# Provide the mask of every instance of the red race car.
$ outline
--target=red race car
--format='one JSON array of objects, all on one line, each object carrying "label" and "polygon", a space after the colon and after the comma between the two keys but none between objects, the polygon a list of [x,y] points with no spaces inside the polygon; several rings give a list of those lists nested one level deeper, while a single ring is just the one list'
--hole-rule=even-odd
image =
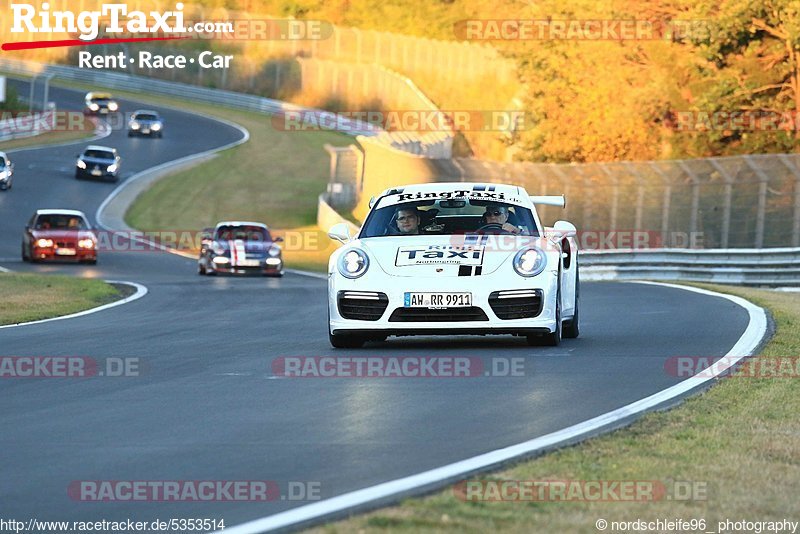
[{"label": "red race car", "polygon": [[95,265],[97,261],[97,237],[93,231],[84,212],[74,210],[52,209],[39,209],[33,216],[25,228],[22,244],[22,260],[36,262],[46,260],[86,262]]}]

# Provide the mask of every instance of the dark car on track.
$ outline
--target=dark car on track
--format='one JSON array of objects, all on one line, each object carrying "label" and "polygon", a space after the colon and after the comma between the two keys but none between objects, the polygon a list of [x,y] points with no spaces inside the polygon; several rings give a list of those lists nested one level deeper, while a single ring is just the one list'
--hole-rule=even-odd
[{"label": "dark car on track", "polygon": [[89,145],[82,153],[77,156],[75,175],[77,179],[88,178],[117,180],[121,159],[115,148],[95,145]]},{"label": "dark car on track", "polygon": [[164,120],[156,111],[144,110],[139,110],[133,113],[128,123],[128,137],[138,136],[163,137]]},{"label": "dark car on track", "polygon": [[93,264],[97,263],[97,236],[93,231],[85,214],[81,211],[62,209],[39,209],[32,217],[25,228],[22,243],[22,260],[35,262],[48,260],[86,262]]},{"label": "dark car on track", "polygon": [[276,276],[283,276],[282,250],[278,244],[284,240],[279,237],[273,238],[267,226],[261,223],[252,222],[228,221],[218,223],[214,229],[204,229],[198,264],[198,273],[202,275],[211,275],[219,273],[243,274],[247,273]]},{"label": "dark car on track", "polygon": [[107,115],[119,111],[119,103],[113,98],[111,94],[103,92],[88,92],[85,97],[85,104],[84,113],[92,115]]},{"label": "dark car on track", "polygon": [[4,190],[11,189],[12,185],[12,178],[14,170],[14,165],[5,152],[0,152],[0,190]]}]

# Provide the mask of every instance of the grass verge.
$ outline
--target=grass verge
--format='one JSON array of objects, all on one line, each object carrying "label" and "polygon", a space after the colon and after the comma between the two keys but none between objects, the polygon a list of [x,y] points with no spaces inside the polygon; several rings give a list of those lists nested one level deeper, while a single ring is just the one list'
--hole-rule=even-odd
[{"label": "grass verge", "polygon": [[0,273],[0,324],[5,325],[51,318],[71,314],[115,301],[125,296],[122,291],[104,281],[64,276],[15,273]]},{"label": "grass verge", "polygon": [[31,137],[4,141],[0,142],[0,151],[7,151],[24,148],[66,143],[89,138],[95,136],[95,125],[89,119],[84,117],[81,125],[76,125],[74,130],[66,131],[52,131]]},{"label": "grass verge", "polygon": [[[793,378],[727,378],[703,394],[694,396],[675,409],[648,414],[629,427],[529,461],[525,461],[476,480],[661,481],[667,489],[675,488],[675,481],[691,482],[696,489],[705,488],[706,497],[687,500],[662,500],[647,502],[469,502],[457,498],[452,487],[427,497],[407,500],[401,504],[314,529],[325,533],[364,532],[570,532],[597,533],[596,523],[600,518],[608,521],[608,532],[634,529],[613,529],[612,521],[671,519],[705,519],[706,527],[692,530],[716,532],[719,520],[797,520],[797,489],[800,474],[800,371],[795,365]],[[800,352],[800,301],[795,294],[753,289],[700,285],[706,288],[740,296],[772,311],[777,332],[759,358],[797,357]]]}]

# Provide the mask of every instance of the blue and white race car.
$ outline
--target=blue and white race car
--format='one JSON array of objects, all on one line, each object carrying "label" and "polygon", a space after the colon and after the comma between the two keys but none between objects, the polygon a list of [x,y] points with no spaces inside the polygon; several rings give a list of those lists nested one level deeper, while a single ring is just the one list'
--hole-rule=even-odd
[{"label": "blue and white race car", "polygon": [[565,206],[564,196],[531,196],[521,187],[495,184],[437,183],[399,187],[387,190],[371,202],[371,210],[357,236],[352,236],[345,222],[330,229],[329,236],[345,244],[332,254],[328,266],[329,337],[332,347],[355,348],[369,341],[383,341],[389,336],[422,335],[508,334],[526,337],[530,345],[558,345],[562,339],[579,336],[579,290],[576,228],[570,223],[558,220],[552,229],[543,227],[534,205],[539,204]]}]

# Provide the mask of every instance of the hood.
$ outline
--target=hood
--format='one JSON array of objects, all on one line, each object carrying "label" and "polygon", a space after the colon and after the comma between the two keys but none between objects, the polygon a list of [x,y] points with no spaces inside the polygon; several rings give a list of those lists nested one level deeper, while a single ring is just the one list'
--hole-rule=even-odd
[{"label": "hood", "polygon": [[246,254],[261,255],[265,255],[269,249],[274,246],[274,242],[254,241],[245,241],[241,240],[229,241],[224,241],[218,240],[214,243],[222,248],[227,252],[230,251],[232,246],[238,248],[241,252],[242,248]]},{"label": "hood", "polygon": [[389,275],[403,277],[451,277],[492,273],[512,258],[519,250],[528,246],[543,246],[544,242],[541,238],[505,235],[496,235],[474,236],[456,235],[452,236],[398,236],[369,238],[352,243],[363,248],[376,263]]},{"label": "hood", "polygon": [[81,160],[88,164],[99,165],[99,164],[106,165],[110,165],[114,163],[115,159],[96,158],[84,157],[80,157]]},{"label": "hood", "polygon": [[51,239],[77,239],[96,238],[93,232],[86,230],[32,230],[32,237],[35,239],[40,239],[44,238]]}]

